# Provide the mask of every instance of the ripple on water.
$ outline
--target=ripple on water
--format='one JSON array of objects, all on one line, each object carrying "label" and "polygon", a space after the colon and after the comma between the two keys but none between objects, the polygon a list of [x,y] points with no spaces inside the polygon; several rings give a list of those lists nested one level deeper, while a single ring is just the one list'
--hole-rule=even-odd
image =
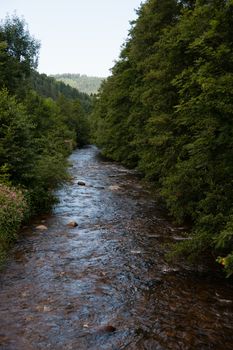
[{"label": "ripple on water", "polygon": [[[67,349],[78,350],[164,349],[212,349],[225,350],[232,349],[233,339],[233,287],[225,281],[211,276],[203,269],[195,270],[170,265],[163,259],[167,243],[186,239],[185,228],[173,226],[157,205],[156,199],[151,196],[149,188],[143,187],[136,176],[135,172],[113,163],[101,160],[96,147],[89,147],[74,152],[69,159],[74,164],[70,169],[72,181],[57,192],[60,202],[49,217],[37,218],[36,222],[22,232],[23,238],[16,247],[6,267],[0,276],[1,287],[0,294],[0,348],[6,350],[62,350]],[[48,229],[43,232],[36,232],[35,225],[44,224]],[[67,228],[68,221],[76,221],[79,225],[74,228]],[[86,186],[80,186],[76,183],[81,180],[85,182]]]}]

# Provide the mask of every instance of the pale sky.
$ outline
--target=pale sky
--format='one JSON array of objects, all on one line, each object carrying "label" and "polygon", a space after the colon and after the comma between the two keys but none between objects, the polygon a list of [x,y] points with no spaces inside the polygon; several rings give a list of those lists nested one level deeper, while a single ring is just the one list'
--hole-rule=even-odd
[{"label": "pale sky", "polygon": [[40,41],[41,45],[38,70],[42,73],[50,74],[70,72],[84,74],[95,76],[105,77],[109,75],[109,69],[114,66],[114,61],[118,58],[121,46],[127,37],[130,26],[129,21],[136,19],[135,9],[138,9],[143,0],[39,0],[35,1],[31,0],[0,0],[0,18],[4,19],[7,14],[12,15],[16,9],[16,15],[24,18],[28,25],[30,34]]}]

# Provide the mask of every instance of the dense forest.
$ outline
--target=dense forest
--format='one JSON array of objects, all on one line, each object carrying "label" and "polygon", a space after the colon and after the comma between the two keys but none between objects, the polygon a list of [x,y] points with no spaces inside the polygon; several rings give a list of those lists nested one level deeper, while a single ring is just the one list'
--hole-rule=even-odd
[{"label": "dense forest", "polygon": [[95,102],[94,111],[92,115],[94,140],[101,147],[104,155],[128,166],[137,168],[146,178],[154,182],[165,201],[168,209],[177,222],[192,222],[191,237],[175,246],[170,256],[185,258],[190,262],[215,260],[223,266],[228,277],[233,273],[233,103],[233,0],[147,0],[137,12],[138,18],[132,25],[128,38],[124,44],[120,56],[112,70],[112,75],[103,83]]},{"label": "dense forest", "polygon": [[89,129],[87,116],[91,108],[91,100],[89,96],[51,78],[36,72],[40,44],[30,35],[25,22],[17,17],[17,16],[7,18],[0,23],[0,262],[4,259],[7,249],[15,238],[20,225],[31,216],[40,211],[48,210],[55,201],[53,191],[68,178],[67,171],[67,157],[74,147],[81,146],[87,142],[89,135]]},{"label": "dense forest", "polygon": [[81,92],[89,94],[89,95],[97,93],[104,78],[90,76],[77,74],[65,73],[64,74],[60,74],[52,75],[50,76],[57,80],[69,85],[74,88],[78,89]]}]

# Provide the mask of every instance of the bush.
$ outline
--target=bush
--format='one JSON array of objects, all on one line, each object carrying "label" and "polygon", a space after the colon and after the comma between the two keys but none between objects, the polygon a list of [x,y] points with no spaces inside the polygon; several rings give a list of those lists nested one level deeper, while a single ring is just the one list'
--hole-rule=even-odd
[{"label": "bush", "polygon": [[28,211],[28,206],[23,193],[21,190],[1,184],[0,185],[0,263],[2,262],[6,254],[7,250],[11,244],[17,237],[17,233]]}]

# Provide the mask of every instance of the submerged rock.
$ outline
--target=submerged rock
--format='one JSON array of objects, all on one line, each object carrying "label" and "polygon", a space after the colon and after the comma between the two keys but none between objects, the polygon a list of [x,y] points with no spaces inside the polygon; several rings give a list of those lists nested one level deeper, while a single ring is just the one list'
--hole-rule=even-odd
[{"label": "submerged rock", "polygon": [[120,190],[121,189],[120,186],[116,185],[111,185],[110,187],[109,185],[109,190],[116,191]]},{"label": "submerged rock", "polygon": [[47,226],[43,225],[40,225],[36,226],[36,229],[39,230],[46,230],[49,228]]},{"label": "submerged rock", "polygon": [[114,326],[110,325],[106,325],[99,327],[97,330],[97,332],[102,332],[111,333],[116,331],[116,328]]}]

